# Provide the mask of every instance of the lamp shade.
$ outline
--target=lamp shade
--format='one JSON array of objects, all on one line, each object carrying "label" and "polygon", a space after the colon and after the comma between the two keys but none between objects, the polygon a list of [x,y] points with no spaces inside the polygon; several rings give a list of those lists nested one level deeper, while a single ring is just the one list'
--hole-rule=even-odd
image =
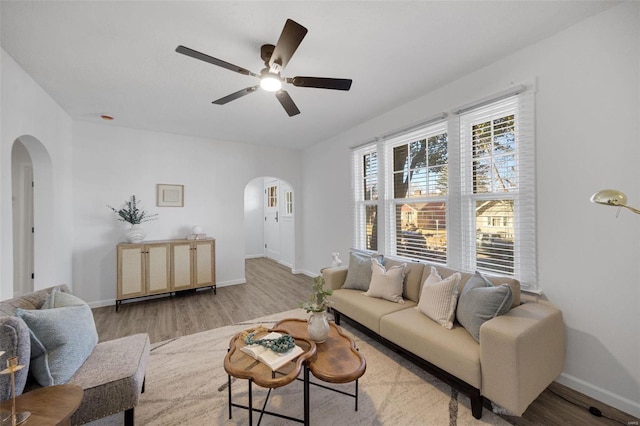
[{"label": "lamp shade", "polygon": [[627,205],[627,198],[625,194],[620,191],[611,189],[605,189],[599,191],[592,195],[590,201],[594,203],[607,205],[614,206],[619,206],[623,207]]},{"label": "lamp shade", "polygon": [[623,207],[637,214],[640,214],[640,209],[635,208],[627,205],[627,198],[625,194],[618,190],[609,189],[605,189],[597,192],[591,196],[590,201],[594,203],[612,206]]}]

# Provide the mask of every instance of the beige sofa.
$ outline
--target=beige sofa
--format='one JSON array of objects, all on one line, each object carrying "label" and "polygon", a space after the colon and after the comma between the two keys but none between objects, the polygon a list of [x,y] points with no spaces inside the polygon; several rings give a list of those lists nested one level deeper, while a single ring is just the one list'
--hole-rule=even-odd
[{"label": "beige sofa", "polygon": [[[354,321],[380,341],[401,352],[407,357],[446,382],[455,386],[470,397],[473,416],[479,419],[482,414],[482,406],[494,402],[518,417],[563,370],[566,350],[565,328],[561,312],[551,304],[543,301],[521,302],[520,286],[518,281],[510,278],[488,277],[495,285],[506,283],[511,287],[513,298],[512,307],[507,313],[489,320],[480,327],[480,341],[476,341],[466,329],[456,322],[452,329],[445,328],[416,309],[423,283],[430,273],[432,265],[411,262],[406,265],[403,292],[404,304],[367,296],[360,290],[342,288],[347,276],[348,266],[327,268],[322,271],[326,287],[333,289],[332,309],[339,325],[342,315]],[[472,274],[463,273],[458,287],[460,294]],[[434,265],[444,279],[456,271]],[[384,263],[386,268],[401,264],[396,260],[386,259]]]}]

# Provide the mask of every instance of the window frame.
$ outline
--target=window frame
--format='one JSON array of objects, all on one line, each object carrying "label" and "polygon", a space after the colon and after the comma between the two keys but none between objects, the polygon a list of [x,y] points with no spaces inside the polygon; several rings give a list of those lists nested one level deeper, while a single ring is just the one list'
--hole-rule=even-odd
[{"label": "window frame", "polygon": [[[537,284],[535,162],[535,83],[516,91],[512,89],[453,111],[447,119],[445,114],[438,120],[432,120],[417,129],[415,125],[404,132],[395,130],[392,137],[382,137],[364,146],[353,149],[354,223],[354,248],[367,249],[362,238],[357,238],[357,233],[361,232],[365,205],[377,205],[378,233],[378,248],[383,248],[386,256],[399,257],[397,253],[395,208],[398,203],[445,202],[447,230],[446,237],[446,263],[430,260],[402,257],[410,260],[443,264],[450,268],[467,272],[473,272],[478,269],[476,254],[477,241],[475,203],[479,200],[489,200],[496,199],[513,201],[513,273],[490,271],[483,271],[489,275],[501,275],[514,277],[519,280],[523,289],[534,292],[540,292]],[[465,126],[468,118],[479,112],[493,108],[499,109],[506,103],[511,103],[514,111],[515,127],[515,156],[517,189],[505,192],[473,194],[473,160],[468,157],[471,150],[464,146],[469,140]],[[431,196],[413,197],[394,199],[393,176],[393,147],[410,142],[440,126],[446,128],[448,143],[447,151],[448,187],[446,196],[438,197]],[[377,151],[378,189],[378,200],[356,200],[363,183],[356,178],[363,153]]]}]

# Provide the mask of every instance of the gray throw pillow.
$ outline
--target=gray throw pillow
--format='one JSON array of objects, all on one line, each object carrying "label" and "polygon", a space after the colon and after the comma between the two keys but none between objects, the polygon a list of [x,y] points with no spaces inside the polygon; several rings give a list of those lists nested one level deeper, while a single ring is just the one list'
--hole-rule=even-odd
[{"label": "gray throw pillow", "polygon": [[[28,327],[23,320],[14,316],[0,318],[0,347],[5,353],[1,358],[0,370],[6,369],[8,357],[18,356],[18,364],[25,367],[15,373],[15,395],[21,395],[24,389],[27,380],[30,362],[30,335]],[[9,374],[0,375],[0,400],[4,401],[11,398],[11,378]]]},{"label": "gray throw pillow", "polygon": [[63,307],[50,309],[32,310],[17,309],[16,315],[24,320],[31,332],[31,367],[30,371],[38,383],[42,386],[48,386],[66,383],[84,362],[94,349],[98,341],[98,337],[92,313],[88,305],[84,305]]},{"label": "gray throw pillow", "polygon": [[487,321],[499,315],[504,314],[509,311],[512,305],[513,297],[510,286],[506,284],[495,286],[477,271],[474,276],[469,279],[464,288],[459,298],[456,315],[458,321],[472,336],[475,340],[479,342],[480,336],[480,327]]},{"label": "gray throw pillow", "polygon": [[370,285],[372,274],[372,258],[376,258],[382,264],[383,255],[371,255],[366,253],[351,251],[349,259],[349,264],[346,278],[342,288],[347,289],[353,289],[367,291]]}]

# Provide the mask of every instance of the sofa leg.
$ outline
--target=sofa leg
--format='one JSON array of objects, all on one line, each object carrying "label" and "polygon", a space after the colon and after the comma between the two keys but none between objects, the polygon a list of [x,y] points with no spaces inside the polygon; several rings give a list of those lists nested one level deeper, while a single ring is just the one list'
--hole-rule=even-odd
[{"label": "sofa leg", "polygon": [[131,408],[124,411],[124,425],[127,426],[134,426],[134,408]]},{"label": "sofa leg", "polygon": [[478,389],[475,389],[470,392],[470,398],[472,413],[473,417],[477,419],[481,419],[482,415],[483,405],[483,398]]},{"label": "sofa leg", "polygon": [[333,310],[335,324],[338,325],[340,325],[341,319],[341,315],[339,311]]}]

